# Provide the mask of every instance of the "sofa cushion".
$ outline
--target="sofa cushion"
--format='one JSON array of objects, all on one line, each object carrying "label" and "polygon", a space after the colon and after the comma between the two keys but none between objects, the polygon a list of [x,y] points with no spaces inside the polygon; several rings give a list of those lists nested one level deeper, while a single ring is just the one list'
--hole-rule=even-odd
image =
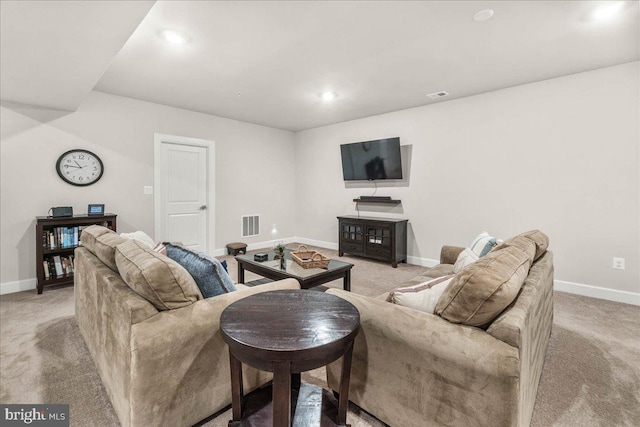
[{"label": "sofa cushion", "polygon": [[474,240],[470,246],[469,249],[474,253],[480,258],[484,256],[490,252],[494,247],[498,245],[499,241],[496,237],[490,236],[487,231],[482,231]]},{"label": "sofa cushion", "polygon": [[449,275],[430,280],[411,286],[397,288],[390,292],[385,301],[422,311],[430,313],[434,313],[437,301],[455,275]]},{"label": "sofa cushion", "polygon": [[187,306],[203,298],[193,278],[183,267],[169,258],[149,248],[144,244],[135,240],[127,240],[116,247],[115,258],[116,264],[122,278],[130,288],[153,304],[159,310],[168,310]]},{"label": "sofa cushion", "polygon": [[83,229],[80,235],[80,239],[82,246],[86,247],[91,253],[95,254],[95,244],[96,238],[104,234],[109,233],[115,233],[111,230],[105,227],[98,225],[92,225]]},{"label": "sofa cushion", "polygon": [[531,241],[529,249],[525,252],[521,247],[513,245],[505,246],[491,252],[458,273],[438,301],[436,308],[436,313],[451,322],[480,327],[488,326],[516,297],[527,276],[536,249]]},{"label": "sofa cushion", "polygon": [[436,278],[451,274],[453,273],[453,265],[449,264],[438,264],[425,272],[421,275],[427,278]]},{"label": "sofa cushion", "polygon": [[95,238],[94,247],[96,256],[107,266],[114,271],[118,271],[115,259],[116,246],[128,240],[113,232],[110,233],[105,233]]},{"label": "sofa cushion", "polygon": [[188,271],[195,281],[202,295],[205,299],[226,293],[235,291],[236,287],[221,263],[217,259],[213,258],[206,254],[201,252],[192,251],[186,248],[168,243],[165,244],[167,256],[178,263]]},{"label": "sofa cushion", "polygon": [[453,273],[457,273],[467,266],[473,263],[479,259],[479,256],[468,248],[465,248],[459,255],[453,267]]},{"label": "sofa cushion", "polygon": [[120,233],[120,236],[125,238],[139,241],[147,245],[148,247],[153,248],[156,244],[154,240],[148,235],[142,231],[136,231],[128,233]]},{"label": "sofa cushion", "polygon": [[522,233],[513,238],[506,241],[499,246],[500,248],[508,246],[516,246],[526,251],[531,249],[530,245],[533,244],[535,249],[532,262],[537,261],[547,250],[549,243],[548,236],[539,230],[533,230]]}]

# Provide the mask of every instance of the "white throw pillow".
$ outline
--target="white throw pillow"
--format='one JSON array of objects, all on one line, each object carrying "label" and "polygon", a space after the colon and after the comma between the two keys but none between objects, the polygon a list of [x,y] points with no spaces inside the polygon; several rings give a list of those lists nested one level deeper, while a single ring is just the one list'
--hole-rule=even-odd
[{"label": "white throw pillow", "polygon": [[484,231],[476,237],[472,243],[469,248],[472,251],[480,258],[488,253],[497,245],[503,241],[489,235],[488,232]]},{"label": "white throw pillow", "polygon": [[142,231],[136,231],[131,233],[121,233],[120,236],[129,239],[138,241],[142,243],[151,248],[154,248],[155,244],[156,244],[154,240],[148,235]]},{"label": "white throw pillow", "polygon": [[465,267],[473,263],[479,259],[478,255],[472,251],[468,248],[465,248],[459,255],[454,265],[453,270],[454,273],[457,273]]},{"label": "white throw pillow", "polygon": [[412,286],[397,288],[392,291],[387,298],[387,302],[389,302],[421,311],[430,313],[434,313],[436,305],[440,297],[454,277],[454,275],[444,276]]}]

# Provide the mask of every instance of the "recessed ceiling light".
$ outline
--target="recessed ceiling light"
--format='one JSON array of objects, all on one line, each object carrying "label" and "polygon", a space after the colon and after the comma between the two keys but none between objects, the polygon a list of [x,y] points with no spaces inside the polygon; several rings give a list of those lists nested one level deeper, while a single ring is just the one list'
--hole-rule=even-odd
[{"label": "recessed ceiling light", "polygon": [[598,21],[602,21],[610,19],[616,15],[622,8],[624,4],[621,0],[616,2],[609,2],[595,9],[592,15],[594,19]]},{"label": "recessed ceiling light", "polygon": [[329,101],[334,100],[338,96],[335,92],[328,91],[321,93],[320,98],[325,101]]},{"label": "recessed ceiling light", "polygon": [[494,14],[494,11],[490,9],[485,9],[487,10],[482,10],[478,12],[474,15],[474,20],[477,22],[481,22],[489,20]]},{"label": "recessed ceiling light", "polygon": [[175,31],[169,30],[165,30],[160,33],[162,38],[167,42],[174,45],[179,45],[184,44],[189,40],[186,36],[181,33]]}]

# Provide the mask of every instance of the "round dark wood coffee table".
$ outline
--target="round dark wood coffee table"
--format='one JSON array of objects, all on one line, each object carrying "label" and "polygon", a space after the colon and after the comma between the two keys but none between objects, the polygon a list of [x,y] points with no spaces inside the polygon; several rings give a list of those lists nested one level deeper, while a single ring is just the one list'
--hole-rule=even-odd
[{"label": "round dark wood coffee table", "polygon": [[343,356],[342,369],[336,425],[346,426],[349,382],[353,344],[360,327],[360,316],[358,310],[350,303],[336,296],[310,290],[277,290],[253,295],[229,305],[221,315],[220,324],[223,338],[229,347],[232,387],[232,408],[233,418],[228,425],[242,425],[242,405],[243,395],[241,362],[261,370],[273,372],[273,427],[289,427],[291,423],[291,405],[292,387],[300,388],[300,373],[327,365]]}]

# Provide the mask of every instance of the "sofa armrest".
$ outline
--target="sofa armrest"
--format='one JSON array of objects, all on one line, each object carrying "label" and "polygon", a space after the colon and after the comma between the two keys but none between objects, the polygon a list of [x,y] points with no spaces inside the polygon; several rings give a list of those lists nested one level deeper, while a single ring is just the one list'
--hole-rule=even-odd
[{"label": "sofa armrest", "polygon": [[[231,401],[230,377],[228,348],[222,337],[220,329],[220,315],[228,305],[247,296],[268,291],[284,289],[300,289],[299,283],[292,278],[244,289],[195,302],[189,306],[165,311],[132,327],[132,355],[131,372],[132,380],[130,402],[132,410],[131,425],[192,425],[228,405]],[[271,375],[245,366],[244,385],[247,392],[267,382]],[[176,406],[184,407],[180,414],[187,414],[188,419],[174,419]]]},{"label": "sofa armrest", "polygon": [[[433,420],[432,424],[513,426],[517,419],[517,408],[502,403],[512,401],[518,392],[520,362],[518,350],[477,328],[453,324],[437,316],[367,297],[335,289],[326,292],[342,297],[356,306],[361,316],[361,333],[355,338],[349,399],[385,422],[393,425],[414,426],[423,425],[424,420]],[[327,380],[331,389],[338,390],[341,366],[338,360],[327,367]]]},{"label": "sofa armrest", "polygon": [[461,247],[444,245],[441,250],[440,259],[440,264],[455,264],[456,261],[459,255],[464,249],[464,247]]}]

